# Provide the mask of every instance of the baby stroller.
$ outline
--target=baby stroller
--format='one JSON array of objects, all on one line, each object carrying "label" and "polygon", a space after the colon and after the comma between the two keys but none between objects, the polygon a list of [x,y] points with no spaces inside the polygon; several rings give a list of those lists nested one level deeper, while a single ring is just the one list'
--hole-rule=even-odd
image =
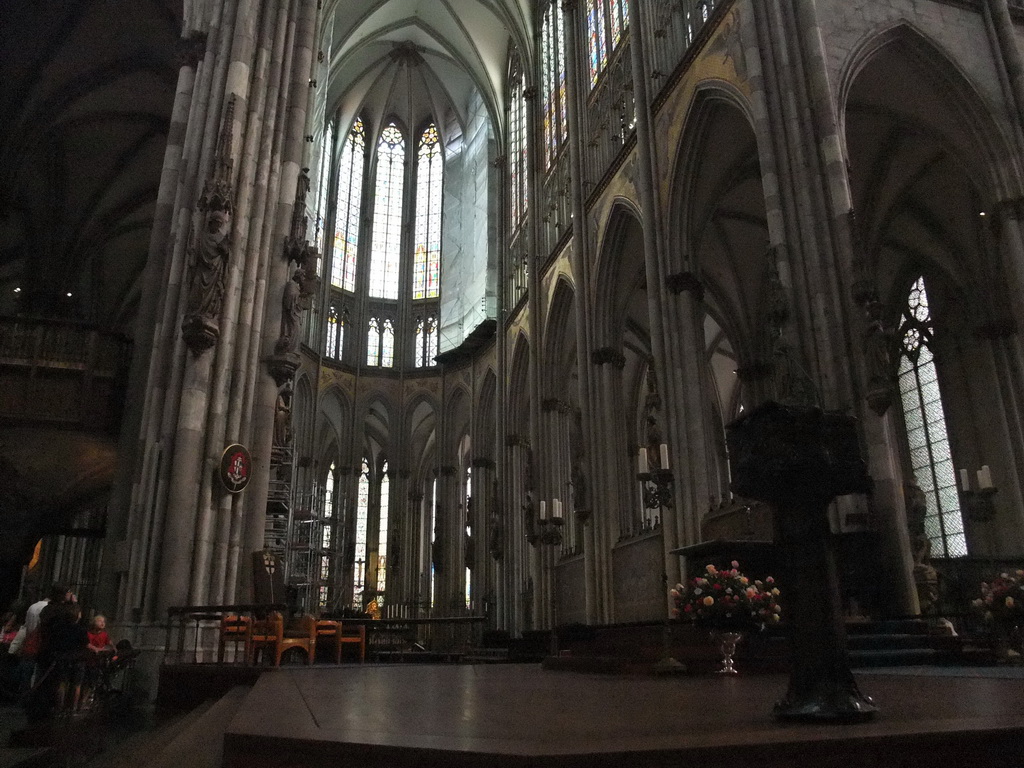
[{"label": "baby stroller", "polygon": [[111,705],[126,695],[125,682],[127,673],[133,666],[141,651],[133,648],[129,640],[121,640],[116,645],[114,651],[100,654],[92,668],[88,682],[90,690],[88,699],[91,707]]}]

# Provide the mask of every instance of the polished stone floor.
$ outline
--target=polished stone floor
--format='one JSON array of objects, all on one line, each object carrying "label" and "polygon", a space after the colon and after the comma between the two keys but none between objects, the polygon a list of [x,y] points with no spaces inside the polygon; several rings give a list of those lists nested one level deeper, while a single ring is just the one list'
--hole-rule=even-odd
[{"label": "polished stone floor", "polygon": [[342,756],[364,766],[581,766],[728,765],[799,766],[803,765],[882,766],[1024,766],[1024,686],[1019,669],[980,671],[932,670],[913,675],[878,672],[857,674],[862,691],[874,698],[881,711],[874,721],[859,725],[781,724],[771,717],[772,703],[786,690],[785,675],[631,677],[546,671],[534,665],[366,665],[321,669],[281,669],[263,675],[228,728],[225,738],[225,765],[261,768],[328,764]]}]

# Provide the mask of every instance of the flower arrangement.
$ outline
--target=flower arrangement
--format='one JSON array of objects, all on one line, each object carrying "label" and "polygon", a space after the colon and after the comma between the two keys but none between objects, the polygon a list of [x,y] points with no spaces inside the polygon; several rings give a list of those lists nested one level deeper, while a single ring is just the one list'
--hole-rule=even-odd
[{"label": "flower arrangement", "polygon": [[1024,570],[1017,570],[1013,572],[1004,572],[989,582],[981,582],[981,596],[973,601],[972,607],[981,612],[987,620],[1000,622],[1006,624],[1015,624],[1024,619]]},{"label": "flower arrangement", "polygon": [[781,609],[778,601],[779,591],[772,577],[768,577],[763,581],[750,579],[740,572],[738,562],[732,560],[730,569],[720,570],[711,564],[706,565],[704,574],[691,580],[688,586],[678,584],[670,591],[675,603],[674,614],[715,629],[744,629],[759,625],[777,624],[780,620]]}]

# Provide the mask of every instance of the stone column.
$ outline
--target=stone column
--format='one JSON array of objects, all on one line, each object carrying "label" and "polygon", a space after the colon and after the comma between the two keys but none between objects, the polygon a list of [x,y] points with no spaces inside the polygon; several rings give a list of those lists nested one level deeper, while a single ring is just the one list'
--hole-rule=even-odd
[{"label": "stone column", "polygon": [[[582,152],[586,93],[585,80],[585,58],[580,51],[580,42],[584,27],[577,0],[565,0],[563,4],[567,74],[566,79],[566,110],[569,136],[568,143],[571,183],[572,223],[571,264],[576,286],[575,307],[578,357],[582,358],[595,349],[591,300],[591,234],[586,213],[583,185],[584,167]],[[602,461],[597,455],[605,444],[600,438],[596,414],[597,402],[591,366],[581,364],[578,368],[579,380],[579,404],[582,415],[582,431],[584,440],[594,448],[587,461],[588,474],[594,478],[592,524],[604,530],[615,515],[615,510],[609,507],[609,500],[614,498],[614,480],[600,471]],[[588,622],[595,623],[605,620],[610,604],[607,591],[598,584],[588,584],[588,595],[592,588],[598,597],[592,606],[588,598]],[[602,547],[602,535],[595,530],[596,546],[592,556],[605,557],[606,551],[595,551]],[[588,569],[588,576],[601,577],[608,569]]]},{"label": "stone column", "polygon": [[[289,43],[285,49],[290,52],[286,81],[290,98],[282,116],[284,131],[280,163],[280,182],[275,191],[276,203],[274,215],[266,218],[275,224],[270,238],[272,256],[267,276],[268,291],[261,325],[262,337],[256,347],[262,349],[263,359],[274,357],[282,310],[280,292],[289,279],[289,266],[282,252],[285,238],[290,232],[295,192],[300,173],[306,113],[313,69],[315,42],[313,38],[318,0],[292,0],[294,9],[289,25]],[[262,544],[269,479],[269,467],[278,384],[268,371],[261,371],[255,376],[250,445],[253,459],[253,479],[246,493],[243,523],[240,527],[243,552],[259,550]],[[246,575],[239,573],[240,583],[245,583]]]}]

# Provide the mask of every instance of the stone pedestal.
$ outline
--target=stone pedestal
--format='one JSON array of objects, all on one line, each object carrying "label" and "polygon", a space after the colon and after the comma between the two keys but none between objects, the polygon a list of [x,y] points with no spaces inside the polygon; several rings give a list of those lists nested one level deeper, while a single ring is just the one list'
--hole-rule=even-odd
[{"label": "stone pedestal", "polygon": [[775,713],[780,719],[843,722],[856,722],[870,719],[877,710],[869,698],[860,694],[849,667],[845,629],[839,596],[834,539],[830,532],[827,508],[836,496],[869,491],[871,482],[860,454],[853,418],[839,412],[826,412],[813,407],[785,406],[769,401],[726,427],[733,472],[733,491],[743,496],[774,505],[774,538],[779,571],[777,575],[791,653],[791,678],[786,696],[776,704]]}]

